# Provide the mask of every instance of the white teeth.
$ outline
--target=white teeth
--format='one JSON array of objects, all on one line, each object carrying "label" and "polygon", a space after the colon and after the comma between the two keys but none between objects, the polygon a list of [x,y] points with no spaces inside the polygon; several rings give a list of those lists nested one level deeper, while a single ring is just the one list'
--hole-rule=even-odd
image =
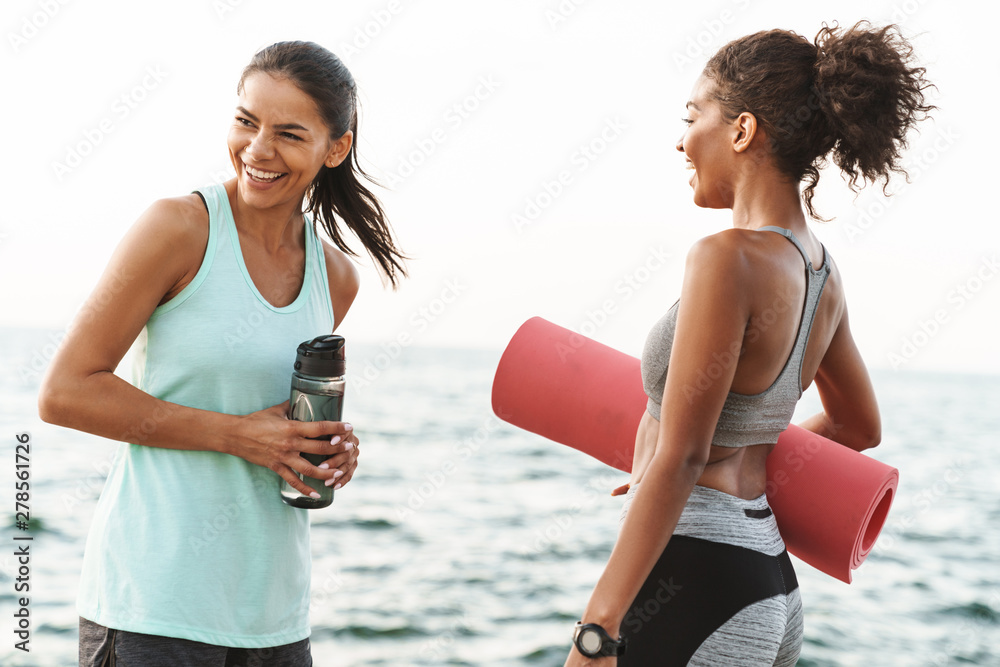
[{"label": "white teeth", "polygon": [[248,165],[244,165],[246,170],[249,175],[258,180],[272,181],[283,175],[281,173],[264,171],[258,170]]}]

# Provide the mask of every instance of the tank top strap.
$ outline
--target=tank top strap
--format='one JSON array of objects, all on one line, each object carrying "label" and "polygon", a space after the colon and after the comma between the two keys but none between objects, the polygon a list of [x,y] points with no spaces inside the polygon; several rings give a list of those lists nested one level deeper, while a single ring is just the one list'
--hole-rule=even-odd
[{"label": "tank top strap", "polygon": [[[765,226],[758,229],[758,231],[764,230],[778,233],[782,235],[792,243],[798,250],[806,263],[807,267],[811,270],[816,271],[809,257],[802,244],[792,232],[788,229],[776,226]],[[823,261],[820,268],[826,267],[828,272],[830,267],[827,267],[827,255],[825,247],[821,245],[823,252]]]},{"label": "tank top strap", "polygon": [[799,325],[792,351],[775,385],[785,381],[792,382],[794,377],[794,385],[797,395],[801,395],[801,369],[811,329],[825,284],[830,272],[830,267],[825,246],[821,245],[823,252],[823,262],[818,270],[814,268],[809,257],[801,243],[790,230],[775,226],[766,226],[758,229],[776,232],[784,236],[798,249],[806,264],[806,293]]}]

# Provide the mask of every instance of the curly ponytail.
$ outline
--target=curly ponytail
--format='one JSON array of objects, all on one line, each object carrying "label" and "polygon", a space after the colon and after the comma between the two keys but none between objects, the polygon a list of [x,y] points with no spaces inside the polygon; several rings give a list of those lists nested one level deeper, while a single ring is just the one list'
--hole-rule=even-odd
[{"label": "curly ponytail", "polygon": [[861,179],[872,183],[883,177],[887,186],[890,171],[905,174],[899,163],[900,151],[907,146],[906,136],[911,127],[934,107],[924,104],[923,90],[930,85],[924,80],[925,68],[909,67],[914,54],[911,45],[903,39],[894,25],[876,30],[863,28],[863,21],[840,35],[835,27],[822,27],[815,40],[818,51],[815,79],[824,114],[838,140],[833,150],[833,162],[846,173],[853,190]]},{"label": "curly ponytail", "polygon": [[777,167],[796,182],[807,182],[802,193],[809,215],[819,219],[812,204],[821,169],[826,163],[828,154],[844,173],[853,192],[868,182],[885,181],[884,192],[891,172],[906,174],[900,165],[900,153],[907,145],[907,132],[935,107],[924,103],[924,91],[932,85],[925,80],[925,68],[912,66],[913,50],[894,24],[876,30],[863,20],[844,32],[835,25],[822,27],[813,43],[790,31],[774,30],[755,33],[726,44],[707,64],[703,74],[716,83],[715,96],[727,118],[733,119],[746,110],[753,114],[770,139],[770,150]]},{"label": "curly ponytail", "polygon": [[357,91],[353,77],[341,60],[324,48],[312,42],[293,41],[276,43],[257,52],[243,71],[237,89],[240,93],[247,77],[253,73],[262,72],[287,78],[313,99],[334,140],[350,130],[354,136],[349,154],[341,164],[334,168],[322,167],[307,192],[307,211],[319,222],[339,249],[353,256],[358,255],[348,247],[336,221],[338,216],[358,238],[395,288],[406,271],[403,263],[406,258],[395,244],[387,218],[377,198],[358,178],[358,174],[371,182],[375,182],[359,165],[356,148],[358,141]]}]

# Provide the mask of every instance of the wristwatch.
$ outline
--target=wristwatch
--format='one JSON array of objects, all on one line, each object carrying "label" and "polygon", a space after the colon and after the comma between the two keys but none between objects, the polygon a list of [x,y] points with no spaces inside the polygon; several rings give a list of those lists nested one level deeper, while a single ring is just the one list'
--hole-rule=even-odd
[{"label": "wristwatch", "polygon": [[628,641],[623,638],[616,640],[611,638],[604,628],[598,624],[577,622],[575,628],[573,642],[582,655],[589,658],[624,655]]}]

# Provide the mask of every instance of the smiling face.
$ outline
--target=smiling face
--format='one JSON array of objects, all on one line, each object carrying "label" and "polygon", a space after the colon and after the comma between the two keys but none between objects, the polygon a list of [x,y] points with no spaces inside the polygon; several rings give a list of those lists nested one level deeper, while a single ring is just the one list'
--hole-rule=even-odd
[{"label": "smiling face", "polygon": [[696,82],[687,106],[688,116],[684,119],[687,127],[676,146],[677,150],[684,153],[688,168],[693,170],[690,183],[694,191],[694,201],[697,206],[708,208],[731,208],[733,200],[737,150],[734,145],[739,136],[739,127],[724,118],[721,107],[712,96],[715,83],[703,76]]},{"label": "smiling face", "polygon": [[330,131],[319,114],[312,99],[290,80],[258,71],[244,80],[234,118],[227,141],[231,159],[236,171],[239,197],[254,208],[267,208],[291,202],[297,207],[322,166],[335,167],[347,157],[353,139],[350,130],[336,140],[330,138]]}]

